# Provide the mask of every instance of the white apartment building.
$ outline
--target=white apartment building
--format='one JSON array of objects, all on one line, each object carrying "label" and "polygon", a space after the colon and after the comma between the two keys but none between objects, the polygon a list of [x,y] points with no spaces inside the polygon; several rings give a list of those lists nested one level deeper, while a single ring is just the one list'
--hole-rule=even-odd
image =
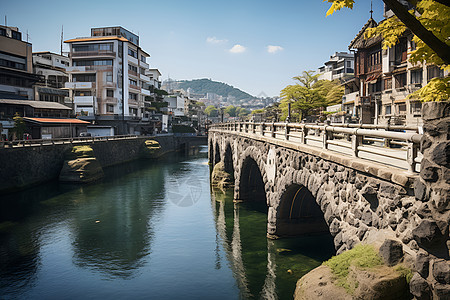
[{"label": "white apartment building", "polygon": [[350,77],[354,75],[354,56],[352,53],[342,52],[335,52],[330,58],[324,65],[318,68],[318,73],[319,75],[318,80],[330,80],[330,81],[347,77]]},{"label": "white apartment building", "polygon": [[180,117],[185,116],[185,100],[184,96],[172,95],[168,95],[170,96],[165,96],[163,101],[168,103],[167,109],[169,114],[175,117]]},{"label": "white apartment building", "polygon": [[62,55],[46,51],[48,52],[33,52],[33,65],[34,73],[41,76],[41,80],[35,84],[34,89],[35,94],[34,99],[41,101],[59,102],[59,103],[63,104],[69,100],[69,92],[65,89],[65,83],[69,81],[69,76],[64,69],[70,66],[70,58]]},{"label": "white apartment building", "polygon": [[151,95],[150,89],[154,82],[149,76],[150,72],[149,65],[146,60],[150,55],[140,48],[138,36],[121,27],[91,28],[91,37],[76,38],[65,41],[70,47],[71,67],[66,68],[70,75],[70,82],[66,83],[66,87],[70,89],[70,97],[73,102],[75,113],[82,118],[99,121],[127,121],[128,128],[121,131],[129,132],[134,130],[129,121],[138,121],[143,117],[145,97]]}]

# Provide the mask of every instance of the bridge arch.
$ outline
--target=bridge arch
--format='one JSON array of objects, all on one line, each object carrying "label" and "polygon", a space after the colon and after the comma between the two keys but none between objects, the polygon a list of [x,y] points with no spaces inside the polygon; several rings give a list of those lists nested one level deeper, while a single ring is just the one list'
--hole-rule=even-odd
[{"label": "bridge arch", "polygon": [[209,141],[209,149],[208,147],[209,153],[209,160],[210,164],[213,164],[214,162],[214,146],[213,141],[211,138]]},{"label": "bridge arch", "polygon": [[316,199],[308,188],[302,184],[294,183],[286,187],[286,189],[282,192],[277,211],[276,224],[276,236],[292,236],[310,234],[329,234],[329,229],[320,206],[317,204]]},{"label": "bridge arch", "polygon": [[255,159],[250,156],[246,156],[242,163],[239,184],[239,200],[248,201],[256,201],[260,202],[267,203],[267,199],[265,189],[265,185],[262,173],[260,168]]},{"label": "bridge arch", "polygon": [[213,164],[215,165],[221,161],[220,149],[218,141],[216,141],[214,151],[214,157]]},{"label": "bridge arch", "polygon": [[223,154],[224,167],[225,171],[231,175],[231,179],[234,184],[234,166],[233,153],[231,145],[231,143],[227,143],[225,147],[224,156]]}]

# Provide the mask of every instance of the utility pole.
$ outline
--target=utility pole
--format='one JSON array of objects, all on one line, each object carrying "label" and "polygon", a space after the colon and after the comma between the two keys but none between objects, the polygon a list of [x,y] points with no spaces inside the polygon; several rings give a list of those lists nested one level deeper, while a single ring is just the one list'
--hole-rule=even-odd
[{"label": "utility pole", "polygon": [[60,48],[60,54],[62,57],[63,53],[63,24],[62,27],[61,35]]}]

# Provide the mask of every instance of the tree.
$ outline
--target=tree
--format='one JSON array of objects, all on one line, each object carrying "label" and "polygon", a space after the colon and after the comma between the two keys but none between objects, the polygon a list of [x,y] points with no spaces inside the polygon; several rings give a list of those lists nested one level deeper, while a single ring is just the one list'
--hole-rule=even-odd
[{"label": "tree", "polygon": [[233,105],[229,105],[231,106],[226,107],[224,111],[224,113],[228,114],[231,117],[236,117],[236,110],[237,108]]},{"label": "tree", "polygon": [[280,106],[282,111],[282,115],[281,119],[286,119],[288,112],[288,104],[291,103],[291,118],[301,120],[306,116],[310,114],[313,110],[337,103],[342,101],[343,89],[337,81],[317,80],[318,75],[314,75],[314,71],[303,71],[303,75],[292,78],[300,83],[288,86],[281,91],[281,97],[283,98]]},{"label": "tree", "polygon": [[22,139],[24,132],[25,134],[26,127],[25,123],[22,117],[16,111],[14,118],[13,116],[14,125],[13,130],[12,130],[15,135],[17,139]]},{"label": "tree", "polygon": [[210,104],[207,108],[206,106],[205,113],[210,117],[217,117],[218,115],[218,110],[215,106],[211,105]]},{"label": "tree", "polygon": [[[394,12],[395,16],[380,23],[377,27],[368,29],[365,37],[381,36],[383,39],[383,48],[386,49],[393,46],[398,43],[399,39],[404,32],[409,29],[414,35],[413,40],[416,44],[416,49],[411,53],[410,60],[413,63],[424,62],[438,66],[442,69],[450,70],[450,24],[450,9],[449,2],[445,0],[408,0],[417,10],[417,15],[414,10],[409,11],[398,0],[382,0]],[[416,97],[423,101],[448,101],[450,98],[450,80],[448,78],[434,78],[425,86],[408,96],[410,98]],[[325,0],[333,4],[327,12],[327,16],[344,7],[352,8],[355,0]]]},{"label": "tree", "polygon": [[[408,0],[409,3],[416,7],[420,15],[416,16],[414,11],[410,11],[397,0],[382,0],[394,13],[398,19],[403,25],[403,31],[400,27],[395,30],[385,30],[386,28],[380,27],[372,32],[372,34],[381,34],[386,42],[388,43],[384,45],[390,47],[398,42],[398,38],[408,27],[414,35],[417,42],[416,59],[423,61],[432,62],[443,68],[448,68],[450,64],[450,42],[448,38],[450,31],[450,8],[447,0]],[[354,0],[323,0],[333,4],[327,12],[327,16],[344,7],[353,9]]]}]

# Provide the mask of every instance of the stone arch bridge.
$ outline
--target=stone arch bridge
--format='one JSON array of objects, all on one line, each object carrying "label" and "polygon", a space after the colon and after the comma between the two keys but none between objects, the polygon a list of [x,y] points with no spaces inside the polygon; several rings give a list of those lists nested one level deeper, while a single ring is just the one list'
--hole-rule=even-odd
[{"label": "stone arch bridge", "polygon": [[414,130],[403,132],[355,127],[274,123],[226,123],[213,126],[209,131],[209,160],[214,165],[223,161],[225,171],[230,174],[234,183],[234,201],[262,201],[266,203],[268,212],[267,231],[268,237],[278,237],[319,233],[329,231],[333,237],[337,254],[351,248],[359,242],[380,243],[389,238],[401,244],[405,258],[416,272],[413,280],[419,287],[416,292],[411,284],[412,294],[428,293],[439,298],[448,294],[450,290],[449,239],[449,154],[450,150],[448,138],[449,104],[424,106],[424,134],[418,134]]}]

